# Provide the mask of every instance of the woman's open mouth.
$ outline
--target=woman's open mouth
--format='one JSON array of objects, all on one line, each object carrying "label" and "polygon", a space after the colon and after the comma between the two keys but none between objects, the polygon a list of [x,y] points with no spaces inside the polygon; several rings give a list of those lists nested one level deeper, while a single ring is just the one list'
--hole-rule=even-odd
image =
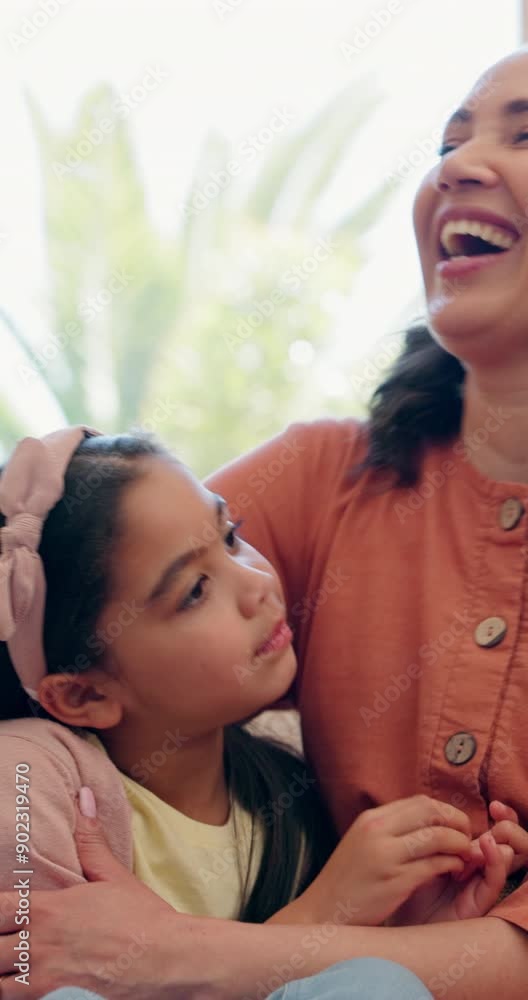
[{"label": "woman's open mouth", "polygon": [[436,271],[443,278],[451,278],[463,275],[488,267],[509,256],[520,239],[520,235],[511,225],[486,221],[468,217],[446,219],[441,225],[439,233],[439,258],[436,265]]}]

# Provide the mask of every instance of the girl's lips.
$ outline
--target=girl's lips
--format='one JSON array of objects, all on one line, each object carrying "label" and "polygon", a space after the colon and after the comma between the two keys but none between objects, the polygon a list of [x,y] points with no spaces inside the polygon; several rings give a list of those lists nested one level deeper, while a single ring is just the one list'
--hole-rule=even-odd
[{"label": "girl's lips", "polygon": [[262,657],[286,648],[290,643],[293,637],[293,632],[284,620],[280,620],[277,624],[268,638],[256,651],[255,656]]}]

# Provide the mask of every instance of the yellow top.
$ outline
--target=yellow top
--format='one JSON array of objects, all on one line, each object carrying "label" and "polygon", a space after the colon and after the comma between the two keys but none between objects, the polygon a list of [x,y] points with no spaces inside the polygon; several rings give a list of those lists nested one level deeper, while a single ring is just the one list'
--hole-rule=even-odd
[{"label": "yellow top", "polygon": [[[138,782],[120,772],[132,810],[133,870],[136,876],[177,910],[190,914],[229,919],[235,919],[239,916],[243,887],[248,866],[252,834],[252,816],[234,802],[228,821],[222,826],[208,825],[191,819],[168,804]],[[264,836],[263,825],[255,821],[254,842],[248,891],[254,886],[262,857]],[[95,734],[87,733],[85,738],[106,753],[104,746]]]}]

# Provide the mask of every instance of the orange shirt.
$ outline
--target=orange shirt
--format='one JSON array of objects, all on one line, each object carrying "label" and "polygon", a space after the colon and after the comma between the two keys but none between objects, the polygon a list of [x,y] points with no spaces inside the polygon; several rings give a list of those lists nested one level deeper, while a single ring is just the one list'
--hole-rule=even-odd
[{"label": "orange shirt", "polygon": [[[415,489],[378,489],[370,472],[354,482],[348,473],[365,453],[364,435],[358,422],[325,420],[309,424],[299,424],[212,476],[207,483],[228,499],[233,518],[244,518],[243,537],[263,552],[281,572],[300,665],[293,695],[301,713],[305,744],[341,834],[362,810],[422,791],[466,811],[476,836],[489,828],[488,803],[497,797],[516,808],[524,827],[528,827],[528,629],[527,590],[528,484],[496,483],[479,474],[470,457],[491,429],[481,428],[472,439],[429,448]],[[496,907],[492,912],[528,930],[528,882]],[[502,419],[500,411],[486,420],[490,428]]]}]

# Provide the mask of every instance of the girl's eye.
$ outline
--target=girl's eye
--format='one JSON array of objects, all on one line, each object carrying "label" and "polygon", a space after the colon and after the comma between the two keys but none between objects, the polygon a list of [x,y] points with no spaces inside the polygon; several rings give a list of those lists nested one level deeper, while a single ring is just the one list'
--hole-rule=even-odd
[{"label": "girl's eye", "polygon": [[519,142],[523,141],[528,140],[528,130],[523,130],[516,134],[516,135],[514,139],[515,142]]},{"label": "girl's eye", "polygon": [[205,593],[205,585],[208,579],[206,575],[201,575],[193,587],[179,605],[178,610],[184,610],[188,608],[193,607],[204,599]]},{"label": "girl's eye", "polygon": [[240,520],[234,524],[230,525],[226,534],[224,537],[225,542],[228,548],[235,549],[237,545],[239,540],[237,535],[237,531],[238,531],[244,522]]},{"label": "girl's eye", "polygon": [[441,157],[452,151],[452,150],[456,148],[453,144],[444,143],[438,148],[437,155]]}]

